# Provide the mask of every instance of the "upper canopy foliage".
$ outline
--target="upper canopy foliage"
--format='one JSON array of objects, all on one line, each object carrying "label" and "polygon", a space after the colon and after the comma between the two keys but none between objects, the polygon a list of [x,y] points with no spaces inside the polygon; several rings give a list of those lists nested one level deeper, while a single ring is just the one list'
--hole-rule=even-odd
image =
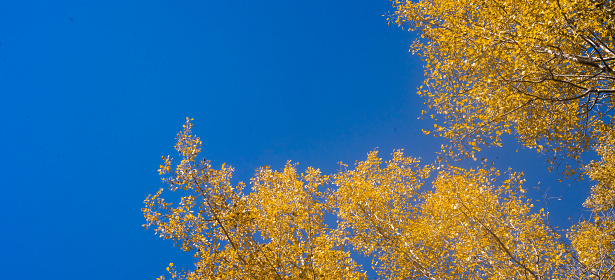
[{"label": "upper canopy foliage", "polygon": [[615,30],[615,4],[608,0],[526,0],[522,1],[488,0],[425,0],[421,1],[395,1],[396,11],[389,20],[420,32],[422,39],[413,44],[412,51],[418,53],[425,61],[426,87],[419,92],[427,99],[428,106],[436,112],[438,121],[433,134],[449,138],[458,151],[470,155],[482,146],[501,145],[501,134],[514,134],[524,146],[551,153],[553,164],[569,158],[576,159],[593,145],[599,142],[604,133],[613,129],[615,98]]}]

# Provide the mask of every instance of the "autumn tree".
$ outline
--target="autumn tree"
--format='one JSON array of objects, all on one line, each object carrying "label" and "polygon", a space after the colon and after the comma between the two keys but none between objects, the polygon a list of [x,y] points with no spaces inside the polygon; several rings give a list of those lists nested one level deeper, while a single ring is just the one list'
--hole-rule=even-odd
[{"label": "autumn tree", "polygon": [[[613,244],[614,232],[613,203],[615,188],[614,172],[615,80],[615,2],[608,0],[546,0],[504,1],[460,0],[454,1],[422,0],[418,1],[393,1],[396,11],[390,15],[389,20],[419,33],[422,37],[412,45],[411,50],[424,58],[427,81],[418,93],[424,97],[436,123],[433,131],[425,132],[448,138],[452,144],[449,154],[461,154],[472,157],[484,147],[502,146],[502,135],[511,134],[525,146],[547,155],[552,168],[559,167],[562,162],[573,161],[560,171],[570,177],[579,171],[596,182],[591,195],[584,205],[593,211],[594,222],[585,221],[573,228],[570,237],[585,266],[612,267],[614,258]],[[579,164],[585,152],[593,149],[601,159],[584,166]]]},{"label": "autumn tree", "polygon": [[396,10],[388,20],[420,33],[421,38],[412,45],[411,50],[424,58],[427,81],[419,93],[426,98],[428,107],[434,111],[437,122],[433,134],[449,138],[457,150],[469,155],[485,146],[501,146],[502,134],[512,134],[525,146],[550,153],[552,164],[564,159],[578,159],[581,154],[600,142],[605,133],[612,130],[615,104],[615,36],[615,2],[608,0],[530,0],[519,1],[489,0],[423,0],[419,1],[393,1]]},{"label": "autumn tree", "polygon": [[176,204],[165,201],[162,195],[163,189],[147,197],[143,211],[147,222],[146,227],[153,226],[160,237],[174,240],[175,244],[187,252],[192,252],[197,260],[194,270],[178,273],[172,263],[167,269],[173,278],[198,279],[310,279],[318,278],[359,279],[364,274],[357,270],[358,266],[350,257],[350,252],[345,249],[343,239],[336,230],[325,224],[323,215],[329,208],[324,200],[323,183],[329,179],[315,169],[308,169],[306,173],[298,174],[295,165],[288,163],[282,172],[261,168],[252,179],[252,194],[246,195],[242,192],[244,184],[232,185],[230,179],[234,168],[224,165],[215,170],[206,159],[198,158],[201,151],[201,140],[190,132],[192,125],[188,119],[183,131],[178,134],[176,148],[181,158],[178,165],[173,166],[171,157],[163,157],[164,163],[159,170],[170,191],[184,191],[188,193]]}]

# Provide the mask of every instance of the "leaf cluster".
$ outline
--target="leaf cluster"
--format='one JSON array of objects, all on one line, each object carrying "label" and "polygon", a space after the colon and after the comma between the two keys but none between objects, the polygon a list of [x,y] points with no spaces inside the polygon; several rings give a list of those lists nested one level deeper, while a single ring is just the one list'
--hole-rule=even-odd
[{"label": "leaf cluster", "polygon": [[424,0],[420,1],[393,1],[396,11],[388,17],[391,22],[419,32],[422,36],[411,46],[411,51],[422,57],[425,63],[426,85],[419,90],[430,110],[423,112],[437,120],[431,134],[448,138],[456,152],[471,157],[483,147],[502,146],[502,134],[512,134],[523,145],[549,155],[548,161],[554,169],[565,163],[562,170],[568,176],[578,175],[578,168],[566,161],[580,162],[582,154],[597,144],[607,132],[613,130],[615,81],[614,15],[615,5],[612,1],[576,0],[526,0],[522,1],[488,0],[458,0],[452,1]]}]

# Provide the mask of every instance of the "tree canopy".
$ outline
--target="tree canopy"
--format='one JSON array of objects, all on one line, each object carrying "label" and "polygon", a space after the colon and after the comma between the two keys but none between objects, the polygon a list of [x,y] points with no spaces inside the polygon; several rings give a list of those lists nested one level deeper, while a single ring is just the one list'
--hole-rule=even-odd
[{"label": "tree canopy", "polygon": [[[603,278],[613,274],[613,225],[611,215],[596,216],[595,222],[584,221],[570,230],[567,238],[550,226],[544,208],[534,212],[532,202],[524,196],[522,175],[512,172],[502,174],[493,167],[483,166],[469,170],[446,165],[425,165],[415,158],[405,156],[401,150],[394,152],[391,160],[383,162],[376,151],[369,153],[367,159],[334,175],[322,175],[318,169],[310,168],[299,174],[296,164],[288,163],[281,172],[265,167],[259,169],[252,179],[252,192],[243,194],[244,185],[230,183],[233,168],[223,164],[219,169],[214,169],[206,159],[198,159],[201,151],[201,140],[192,133],[189,119],[177,137],[176,148],[180,155],[179,163],[174,166],[170,157],[165,157],[159,171],[170,190],[185,192],[178,203],[171,203],[162,198],[163,189],[147,197],[143,211],[148,227],[153,226],[160,237],[173,240],[183,250],[193,253],[197,261],[195,270],[179,271],[171,264],[168,269],[173,279],[366,279],[365,270],[350,257],[353,251],[373,257],[372,267],[382,278],[403,279],[552,279]],[[428,190],[420,191],[435,169],[439,169]],[[338,221],[334,226],[325,223],[325,215],[335,215]]]},{"label": "tree canopy", "polygon": [[[550,226],[547,210],[537,209],[524,194],[522,174],[511,171],[501,172],[492,166],[483,165],[470,169],[455,167],[453,160],[426,164],[397,150],[384,162],[376,150],[352,167],[342,164],[342,171],[326,175],[311,167],[300,173],[297,164],[289,162],[280,171],[265,167],[258,169],[251,180],[251,191],[246,193],[244,183],[231,183],[233,168],[225,165],[215,169],[201,154],[201,139],[192,134],[192,122],[189,118],[177,138],[178,163],[167,156],[159,170],[170,191],[183,193],[179,202],[167,202],[163,197],[164,188],[146,198],[143,210],[147,227],[153,227],[160,237],[171,240],[184,251],[195,253],[195,268],[181,271],[172,264],[167,268],[172,279],[367,279],[365,268],[351,257],[356,252],[372,258],[372,268],[382,279],[609,279],[615,275],[615,218],[615,139],[614,124],[615,4],[607,0],[583,0],[535,1],[424,0],[416,2],[392,1],[395,10],[388,19],[422,35],[411,48],[424,59],[426,80],[419,92],[426,100],[426,112],[436,120],[434,131],[427,131],[452,141],[448,156],[463,155],[474,157],[482,148],[502,145],[503,134],[512,134],[524,145],[547,155],[552,167],[571,161],[564,170],[569,176],[579,171],[596,183],[584,205],[593,211],[591,220],[580,222],[564,232]],[[580,165],[583,154],[593,149],[599,158],[585,165]]]},{"label": "tree canopy", "polygon": [[434,110],[439,121],[433,132],[438,135],[447,137],[458,150],[467,153],[480,150],[482,146],[500,146],[502,134],[514,134],[523,145],[550,153],[554,164],[563,159],[578,159],[581,154],[600,142],[603,136],[613,130],[613,110],[615,106],[615,46],[615,4],[608,0],[551,0],[504,1],[460,0],[455,1],[426,0],[422,1],[395,1],[396,10],[388,20],[420,32],[422,39],[416,40],[411,49],[424,59],[427,80],[420,94],[426,98],[428,107]]}]

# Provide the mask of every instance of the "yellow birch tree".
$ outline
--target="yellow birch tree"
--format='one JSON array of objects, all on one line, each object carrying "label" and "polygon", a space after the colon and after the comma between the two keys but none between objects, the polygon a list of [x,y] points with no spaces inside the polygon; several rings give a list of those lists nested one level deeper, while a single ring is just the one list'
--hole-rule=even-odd
[{"label": "yellow birch tree", "polygon": [[[595,277],[612,274],[614,251],[613,194],[615,190],[613,167],[615,155],[614,143],[615,93],[615,2],[608,0],[522,0],[518,1],[492,0],[439,0],[399,1],[393,0],[396,10],[388,19],[397,24],[419,32],[422,37],[412,45],[411,51],[418,53],[424,59],[427,81],[419,92],[424,98],[436,121],[433,131],[425,132],[450,139],[453,147],[448,154],[461,153],[471,157],[483,147],[502,145],[502,134],[512,134],[524,145],[547,155],[552,168],[570,159],[580,164],[582,154],[593,148],[601,159],[584,166],[584,173],[597,183],[585,204],[593,213],[593,221],[585,221],[572,228],[569,235],[580,262],[577,272],[595,271]],[[580,169],[578,164],[562,168],[565,175],[572,176]]]},{"label": "yellow birch tree", "polygon": [[188,118],[182,132],[178,133],[175,147],[180,157],[179,163],[173,167],[171,158],[166,156],[159,170],[170,191],[184,191],[188,193],[175,204],[162,198],[163,189],[145,199],[142,210],[147,222],[144,227],[153,226],[161,238],[170,239],[184,251],[193,253],[197,261],[194,269],[179,272],[172,263],[167,269],[173,279],[357,279],[361,279],[365,274],[357,270],[357,265],[350,257],[350,252],[344,249],[344,243],[336,231],[325,224],[323,215],[328,208],[323,198],[323,183],[328,178],[321,175],[319,170],[309,168],[305,174],[297,174],[296,165],[288,163],[282,172],[274,171],[266,167],[259,170],[252,179],[252,193],[245,196],[243,183],[233,186],[230,181],[233,168],[223,164],[219,169],[214,169],[206,159],[197,159],[201,150],[201,140],[191,133],[192,124]]},{"label": "yellow birch tree", "polygon": [[436,125],[432,133],[449,138],[457,150],[469,155],[485,146],[500,146],[502,134],[512,134],[525,146],[550,153],[550,163],[558,163],[563,159],[578,159],[581,154],[599,142],[604,133],[613,129],[613,110],[615,106],[615,36],[615,2],[608,0],[439,0],[404,1],[393,0],[396,12],[390,15],[390,21],[419,32],[421,38],[412,45],[411,50],[421,56],[425,63],[426,86],[418,92],[426,99],[428,107],[435,112]]}]

